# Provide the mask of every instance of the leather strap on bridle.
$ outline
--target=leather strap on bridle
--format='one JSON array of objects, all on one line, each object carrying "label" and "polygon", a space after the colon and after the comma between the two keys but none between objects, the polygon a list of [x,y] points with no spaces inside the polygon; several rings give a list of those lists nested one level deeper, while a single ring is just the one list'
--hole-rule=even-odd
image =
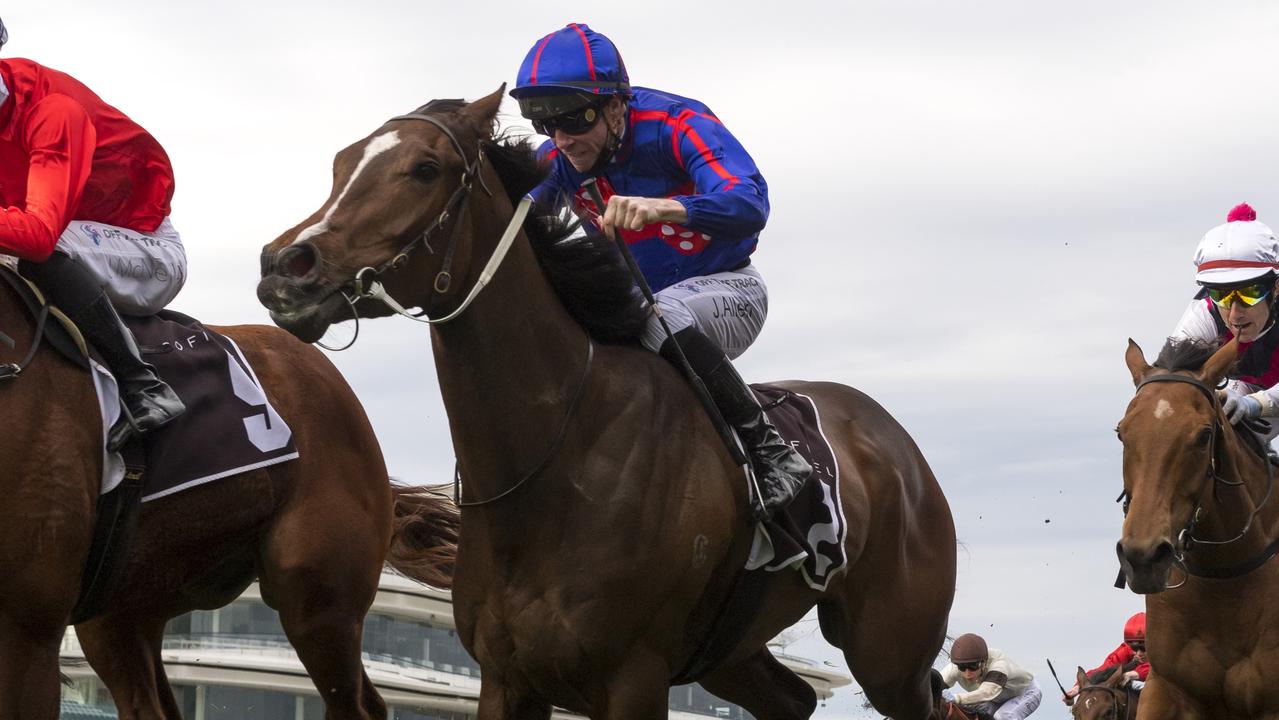
[{"label": "leather strap on bridle", "polygon": [[[330,347],[317,343],[331,351],[345,350],[353,345],[359,334],[359,314],[355,304],[359,300],[372,300],[384,303],[395,313],[418,322],[441,324],[456,318],[474,300],[496,271],[522,226],[531,204],[528,196],[520,202],[493,254],[469,293],[452,313],[440,318],[425,317],[427,308],[412,314],[390,296],[379,279],[404,267],[412,255],[424,247],[430,253],[430,238],[441,226],[453,219],[441,268],[432,283],[433,293],[442,294],[450,288],[452,280],[451,266],[467,205],[465,201],[469,195],[473,180],[478,179],[481,187],[489,196],[494,195],[483,178],[481,167],[484,156],[482,143],[478,146],[475,160],[468,164],[456,188],[446,202],[443,210],[422,233],[407,243],[391,258],[375,267],[364,267],[357,271],[351,281],[339,290],[350,308],[356,324],[355,336],[343,347]],[[442,131],[465,163],[467,158],[464,148],[450,129],[436,117],[427,114],[411,113],[395,117],[390,120],[417,120],[432,124]]]}]

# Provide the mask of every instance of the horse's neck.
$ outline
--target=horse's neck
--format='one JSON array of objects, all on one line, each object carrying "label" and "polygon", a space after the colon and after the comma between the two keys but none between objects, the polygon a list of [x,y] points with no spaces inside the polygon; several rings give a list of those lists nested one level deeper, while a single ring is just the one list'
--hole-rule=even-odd
[{"label": "horse's neck", "polygon": [[[539,462],[563,423],[586,363],[587,335],[567,314],[541,270],[527,239],[519,236],[489,286],[459,318],[433,329],[433,346],[443,401],[449,416],[453,442],[465,476],[478,495],[491,496]],[[471,228],[475,251],[470,260],[471,276],[459,286],[466,293],[512,215],[508,201],[498,196],[492,208],[473,207]]]},{"label": "horse's neck", "polygon": [[1279,498],[1266,496],[1275,492],[1270,486],[1275,480],[1275,470],[1268,459],[1261,456],[1237,435],[1228,433],[1224,441],[1230,464],[1230,468],[1217,468],[1228,482],[1242,482],[1242,485],[1229,485],[1216,478],[1211,480],[1214,486],[1209,489],[1202,520],[1198,523],[1196,535],[1213,540],[1227,540],[1239,534],[1256,511],[1250,531],[1237,541],[1218,546],[1200,545],[1200,560],[1222,566],[1235,565],[1262,551],[1279,536]]}]

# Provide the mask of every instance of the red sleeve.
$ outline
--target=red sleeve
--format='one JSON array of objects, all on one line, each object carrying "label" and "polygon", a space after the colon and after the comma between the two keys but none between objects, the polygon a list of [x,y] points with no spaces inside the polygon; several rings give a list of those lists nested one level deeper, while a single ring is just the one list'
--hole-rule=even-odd
[{"label": "red sleeve", "polygon": [[41,262],[48,258],[62,233],[71,222],[90,174],[97,135],[87,112],[80,104],[66,95],[53,94],[42,99],[29,109],[22,139],[30,155],[25,208],[7,207],[0,214],[0,249],[21,258]]},{"label": "red sleeve", "polygon": [[1097,667],[1086,672],[1090,675],[1102,669],[1114,666],[1121,666],[1132,658],[1134,654],[1132,650],[1124,643],[1106,657],[1102,664]]},{"label": "red sleeve", "polygon": [[1146,681],[1150,670],[1150,663],[1143,663],[1138,665],[1135,669],[1138,674],[1139,680]]}]

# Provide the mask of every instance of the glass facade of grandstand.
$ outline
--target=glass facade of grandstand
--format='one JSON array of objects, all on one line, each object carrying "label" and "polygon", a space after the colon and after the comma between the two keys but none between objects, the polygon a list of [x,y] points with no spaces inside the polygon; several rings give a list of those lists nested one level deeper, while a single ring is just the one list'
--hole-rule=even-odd
[{"label": "glass facade of grandstand", "polygon": [[[323,705],[296,658],[276,614],[250,590],[245,596],[222,609],[189,613],[169,622],[163,643],[163,659],[183,717],[192,720],[320,720],[324,714]],[[388,584],[404,586],[404,579],[384,575],[380,600],[390,598],[399,602],[376,602],[366,619],[362,644],[366,669],[386,700],[391,720],[470,720],[473,716],[480,674],[478,663],[466,652],[453,630],[448,594],[430,589],[399,592],[399,599],[386,592]],[[82,661],[78,644],[70,631],[63,648],[64,670],[72,682],[64,691],[63,718],[116,717],[107,690]],[[751,715],[711,695],[695,684],[670,690],[671,717],[711,717],[726,720],[741,720]],[[821,681],[814,683],[821,697],[848,680],[813,666]],[[572,718],[571,714],[557,710],[556,718]],[[434,613],[422,608],[434,604]]]}]

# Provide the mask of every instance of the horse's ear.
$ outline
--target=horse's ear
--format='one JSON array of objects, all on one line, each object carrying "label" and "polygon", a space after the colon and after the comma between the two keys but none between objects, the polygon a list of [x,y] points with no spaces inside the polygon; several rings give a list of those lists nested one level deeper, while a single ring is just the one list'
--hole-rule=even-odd
[{"label": "horse's ear", "polygon": [[1121,686],[1124,681],[1124,671],[1122,665],[1114,670],[1103,684],[1107,686],[1117,688]]},{"label": "horse's ear", "polygon": [[1077,666],[1077,683],[1079,688],[1082,688],[1089,684],[1087,675],[1085,671],[1081,666]]},{"label": "horse's ear", "polygon": [[476,128],[486,137],[491,137],[496,130],[497,124],[496,117],[505,92],[505,82],[496,91],[469,104],[458,111],[461,116],[471,121]]},{"label": "horse's ear", "polygon": [[1214,353],[1203,366],[1200,377],[1203,382],[1211,386],[1217,385],[1225,376],[1227,372],[1237,359],[1238,353],[1238,341],[1236,337]]},{"label": "horse's ear", "polygon": [[1152,369],[1146,361],[1142,350],[1130,337],[1128,341],[1128,347],[1125,356],[1126,363],[1132,375],[1133,381],[1135,385],[1139,384],[1144,376]]}]

